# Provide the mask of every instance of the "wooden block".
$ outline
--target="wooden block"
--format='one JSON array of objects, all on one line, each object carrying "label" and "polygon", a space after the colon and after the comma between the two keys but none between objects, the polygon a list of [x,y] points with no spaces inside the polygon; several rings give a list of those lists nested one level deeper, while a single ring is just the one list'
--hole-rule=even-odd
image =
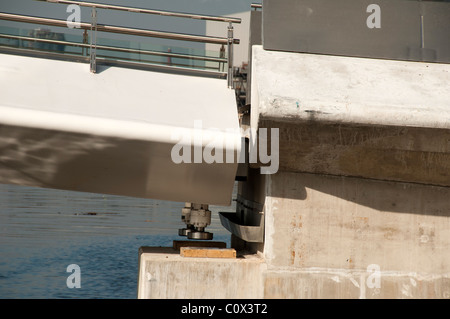
[{"label": "wooden block", "polygon": [[236,250],[231,248],[219,248],[199,247],[180,247],[180,255],[183,257],[191,257],[212,258],[236,258]]},{"label": "wooden block", "polygon": [[202,247],[221,248],[226,248],[226,244],[225,242],[211,241],[182,241],[174,240],[173,243],[173,249],[178,250],[182,247]]}]

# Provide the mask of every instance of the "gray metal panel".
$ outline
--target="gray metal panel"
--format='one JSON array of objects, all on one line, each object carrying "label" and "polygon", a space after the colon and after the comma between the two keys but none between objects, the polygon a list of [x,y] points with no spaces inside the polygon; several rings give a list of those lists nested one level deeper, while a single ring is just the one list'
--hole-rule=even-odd
[{"label": "gray metal panel", "polygon": [[[450,63],[449,44],[450,12],[450,4],[446,3],[390,0],[263,0],[263,43],[264,49],[273,50],[354,56],[419,61],[439,62]],[[381,28],[368,28],[366,20],[372,14],[367,12],[367,7],[374,3],[379,4],[381,11]],[[423,22],[425,45],[422,49],[422,31],[421,21]]]},{"label": "gray metal panel", "polygon": [[421,3],[424,22],[423,37],[425,48],[435,48],[436,61],[450,62],[450,0],[446,3],[426,2]]},{"label": "gray metal panel", "polygon": [[[248,74],[251,74],[252,56],[252,45],[262,45],[262,11],[256,10],[251,11],[250,19],[249,42]],[[248,76],[247,81],[246,104],[251,104],[251,76]]]},{"label": "gray metal panel", "polygon": [[250,46],[256,45],[260,45],[262,42],[262,11],[251,10],[250,30],[249,34],[250,40],[249,39]]}]

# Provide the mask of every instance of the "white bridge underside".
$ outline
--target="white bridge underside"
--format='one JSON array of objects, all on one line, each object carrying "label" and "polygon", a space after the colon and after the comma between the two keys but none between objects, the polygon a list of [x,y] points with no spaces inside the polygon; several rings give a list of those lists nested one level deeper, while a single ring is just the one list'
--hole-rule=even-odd
[{"label": "white bridge underside", "polygon": [[[218,205],[229,205],[236,173],[241,140],[234,91],[227,88],[227,80],[162,73],[115,67],[98,66],[98,74],[90,74],[88,65],[80,63],[0,54],[0,183],[5,183],[99,193]],[[226,136],[228,150],[232,147],[236,160],[227,163],[224,156],[224,163],[174,163],[171,156],[172,149],[184,136],[184,142],[191,140],[196,146],[200,135],[203,147],[211,145],[211,141],[223,141]],[[195,152],[192,147],[192,161]]]}]

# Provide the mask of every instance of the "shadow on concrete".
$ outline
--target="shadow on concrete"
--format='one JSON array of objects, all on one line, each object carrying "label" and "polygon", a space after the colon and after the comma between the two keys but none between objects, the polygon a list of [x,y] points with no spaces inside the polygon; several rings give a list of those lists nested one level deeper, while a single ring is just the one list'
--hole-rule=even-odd
[{"label": "shadow on concrete", "polygon": [[341,176],[324,175],[307,173],[295,173],[283,172],[278,175],[273,176],[271,191],[273,197],[277,197],[298,200],[306,200],[311,190],[318,191],[322,193],[377,210],[387,212],[445,216],[450,216],[450,188],[437,186],[414,183],[397,182]]}]

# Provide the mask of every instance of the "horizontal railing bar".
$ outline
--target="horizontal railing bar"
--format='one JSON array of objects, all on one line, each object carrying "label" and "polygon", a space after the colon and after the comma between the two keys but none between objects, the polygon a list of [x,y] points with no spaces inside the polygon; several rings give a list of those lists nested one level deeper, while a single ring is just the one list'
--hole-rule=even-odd
[{"label": "horizontal railing bar", "polygon": [[132,49],[130,49],[114,47],[107,46],[97,45],[97,49],[102,50],[110,50],[122,52],[137,53],[141,53],[151,55],[168,57],[188,59],[205,61],[212,62],[227,62],[227,58],[222,58],[206,57],[194,55],[188,55],[184,54],[172,53],[148,50]]},{"label": "horizontal railing bar", "polygon": [[[63,27],[67,27],[67,21],[65,20],[52,19],[48,18],[36,17],[24,15],[20,15],[1,12],[0,13],[0,20],[5,20],[19,22],[32,23],[52,26]],[[91,25],[90,23],[84,23],[80,22],[79,27],[83,29],[90,29]]]},{"label": "horizontal railing bar", "polygon": [[254,3],[252,3],[251,6],[251,8],[262,8],[262,4]]},{"label": "horizontal railing bar", "polygon": [[214,21],[223,22],[228,22],[240,24],[241,20],[240,18],[228,17],[224,17],[205,15],[176,12],[159,10],[140,8],[122,6],[106,4],[87,2],[64,0],[39,0],[53,3],[68,4],[75,4],[80,6],[100,8],[101,9],[107,9],[123,11],[134,12],[166,16],[185,18]]},{"label": "horizontal railing bar", "polygon": [[[177,40],[208,43],[217,44],[227,44],[227,38],[205,36],[201,36],[195,35],[174,33],[158,31],[138,29],[129,28],[114,26],[100,25],[100,23],[97,27],[97,31],[125,34],[150,37],[170,39],[173,40]],[[240,41],[238,39],[234,39],[234,44],[239,44]]]},{"label": "horizontal railing bar", "polygon": [[[104,25],[98,24],[97,27],[97,31],[142,36],[175,40],[198,42],[217,44],[227,44],[228,40],[227,38],[204,36],[185,34],[150,30],[129,28],[125,27]],[[63,27],[67,27],[67,20],[62,20],[13,14],[0,12],[0,20],[7,20],[11,21],[31,23]],[[92,24],[80,22],[79,26],[83,29],[90,29]],[[234,44],[239,44],[239,39],[234,39]]]},{"label": "horizontal railing bar", "polygon": [[[97,50],[108,50],[121,52],[145,54],[159,56],[178,58],[182,58],[195,60],[199,60],[211,62],[227,62],[227,58],[219,58],[203,56],[172,53],[156,51],[125,48],[114,47],[110,46],[96,45]],[[21,36],[8,35],[4,34],[0,34],[0,38],[17,39],[17,40],[30,41],[66,45],[77,47],[89,48],[91,45],[80,43],[57,40],[37,38]]]},{"label": "horizontal railing bar", "polygon": [[189,73],[193,73],[218,77],[225,78],[227,77],[227,73],[225,72],[206,70],[198,68],[192,68],[173,66],[162,64],[151,63],[143,62],[136,62],[128,61],[120,59],[115,59],[113,60],[109,58],[99,57],[97,59],[99,63],[123,66],[137,66],[143,68],[155,68],[162,69],[170,71],[176,71],[180,72],[180,71]]},{"label": "horizontal railing bar", "polygon": [[89,56],[84,56],[79,54],[73,53],[63,53],[51,51],[40,49],[33,49],[0,45],[0,52],[3,53],[29,56],[33,57],[46,58],[52,58],[67,61],[74,62],[78,62],[89,63]]},{"label": "horizontal railing bar", "polygon": [[58,40],[47,39],[30,37],[21,36],[17,36],[4,34],[0,34],[0,38],[14,39],[28,41],[44,42],[47,43],[58,44],[69,45],[77,47],[90,47],[90,45],[81,43],[64,41]]},{"label": "horizontal railing bar", "polygon": [[191,65],[183,63],[168,62],[150,61],[140,60],[135,58],[123,57],[113,57],[99,53],[97,53],[96,57],[98,58],[102,58],[113,61],[113,60],[124,61],[128,61],[142,63],[153,65],[164,65],[170,67],[170,66],[187,68],[197,70],[217,70],[218,68],[219,67],[207,66],[199,66]]},{"label": "horizontal railing bar", "polygon": [[[97,59],[98,64],[116,65],[122,67],[137,67],[143,69],[159,69],[167,71],[183,72],[185,73],[222,78],[227,78],[227,73],[218,71],[204,70],[197,68],[180,67],[148,62],[133,62],[120,59],[115,59],[99,57]],[[20,54],[28,56],[35,56],[45,58],[52,56],[53,58],[68,61],[75,61],[89,63],[89,57],[75,54],[60,53],[41,50],[21,48],[15,48],[3,46],[0,45],[0,52],[3,52],[11,54]]]}]

